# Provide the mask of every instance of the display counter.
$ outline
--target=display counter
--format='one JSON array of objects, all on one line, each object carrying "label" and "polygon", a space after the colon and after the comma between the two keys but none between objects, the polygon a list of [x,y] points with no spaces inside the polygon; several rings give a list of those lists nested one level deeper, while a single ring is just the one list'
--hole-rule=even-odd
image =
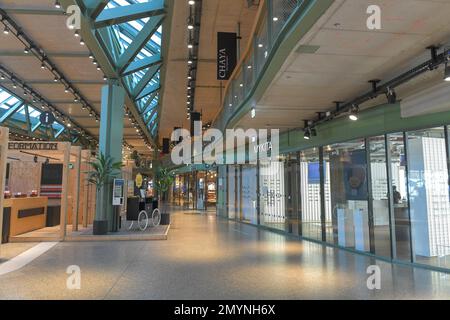
[{"label": "display counter", "polygon": [[26,198],[13,198],[4,200],[4,231],[6,231],[9,237],[20,235],[29,232],[44,228],[46,227],[46,221],[48,201],[48,197],[28,197]]}]

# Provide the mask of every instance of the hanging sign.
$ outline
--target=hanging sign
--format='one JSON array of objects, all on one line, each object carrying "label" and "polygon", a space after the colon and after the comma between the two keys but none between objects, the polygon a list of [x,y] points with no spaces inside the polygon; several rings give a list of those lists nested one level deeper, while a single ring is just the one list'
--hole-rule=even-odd
[{"label": "hanging sign", "polygon": [[237,64],[237,33],[230,33],[218,32],[218,42],[217,65],[217,80],[229,80]]},{"label": "hanging sign", "polygon": [[55,116],[50,112],[42,112],[39,118],[40,121],[42,125],[52,125],[55,121]]},{"label": "hanging sign", "polygon": [[138,174],[137,175],[135,181],[137,188],[141,188],[143,184],[143,177],[140,173]]}]

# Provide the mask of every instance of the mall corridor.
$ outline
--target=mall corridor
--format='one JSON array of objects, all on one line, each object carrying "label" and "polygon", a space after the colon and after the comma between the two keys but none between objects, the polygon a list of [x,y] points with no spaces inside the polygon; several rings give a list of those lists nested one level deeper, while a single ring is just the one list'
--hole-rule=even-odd
[{"label": "mall corridor", "polygon": [[[448,299],[450,295],[449,275],[408,267],[398,266],[308,242],[303,242],[254,227],[226,221],[211,215],[203,215],[179,211],[175,216],[168,241],[152,242],[61,243],[20,270],[0,277],[0,299],[182,299],[218,299],[396,299]],[[376,263],[381,269],[381,290],[371,291],[367,289],[367,267]],[[66,285],[67,277],[66,268],[77,264],[81,269],[81,290],[67,290]]]}]

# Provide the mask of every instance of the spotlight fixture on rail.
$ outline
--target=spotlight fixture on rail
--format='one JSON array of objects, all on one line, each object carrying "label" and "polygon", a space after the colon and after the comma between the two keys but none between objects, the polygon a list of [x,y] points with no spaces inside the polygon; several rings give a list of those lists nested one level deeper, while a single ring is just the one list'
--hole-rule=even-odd
[{"label": "spotlight fixture on rail", "polygon": [[395,104],[397,101],[397,95],[394,89],[389,87],[387,89],[386,96],[389,104]]},{"label": "spotlight fixture on rail", "polygon": [[446,82],[450,82],[450,68],[449,64],[450,58],[450,49],[446,48],[444,52],[445,57],[444,74],[444,79]]},{"label": "spotlight fixture on rail", "polygon": [[350,111],[349,118],[352,121],[358,121],[359,119],[359,106],[355,104],[353,104]]}]

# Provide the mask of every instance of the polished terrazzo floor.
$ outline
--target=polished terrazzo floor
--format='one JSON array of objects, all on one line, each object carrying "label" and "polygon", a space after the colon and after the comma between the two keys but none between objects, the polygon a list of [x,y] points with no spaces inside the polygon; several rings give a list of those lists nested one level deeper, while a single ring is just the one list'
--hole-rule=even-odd
[{"label": "polished terrazzo floor", "polygon": [[[141,242],[61,243],[20,270],[0,277],[0,299],[208,299],[407,299],[450,299],[450,275],[425,270],[393,265],[312,243],[299,241],[253,227],[216,219],[213,215],[195,215],[176,212],[168,241]],[[372,291],[367,288],[367,267],[376,263],[382,270],[381,290]],[[68,290],[66,284],[68,276],[66,269],[72,265],[78,265],[81,269],[81,290]]]}]

